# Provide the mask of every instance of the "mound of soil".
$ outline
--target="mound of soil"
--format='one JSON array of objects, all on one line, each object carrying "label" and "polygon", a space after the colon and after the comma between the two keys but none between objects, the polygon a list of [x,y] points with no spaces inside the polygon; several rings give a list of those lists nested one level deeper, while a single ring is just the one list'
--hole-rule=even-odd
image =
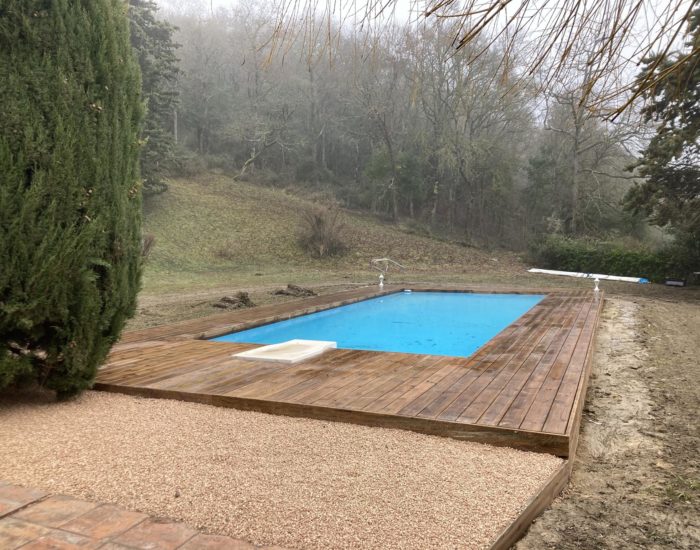
[{"label": "mound of soil", "polygon": [[280,295],[296,297],[304,297],[317,296],[317,293],[312,290],[311,289],[292,284],[288,284],[286,288],[277,290],[272,293],[275,295]]},{"label": "mound of soil", "polygon": [[230,309],[228,310],[254,307],[255,305],[250,298],[247,292],[240,291],[232,296],[225,296],[211,306],[222,309]]}]

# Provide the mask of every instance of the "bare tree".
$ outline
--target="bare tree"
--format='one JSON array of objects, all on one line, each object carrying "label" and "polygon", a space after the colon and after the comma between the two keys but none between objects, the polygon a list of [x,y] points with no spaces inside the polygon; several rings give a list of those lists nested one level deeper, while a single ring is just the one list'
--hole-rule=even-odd
[{"label": "bare tree", "polygon": [[[544,69],[547,75],[538,83],[547,86],[560,80],[569,67],[577,45],[590,27],[600,29],[600,40],[592,54],[595,63],[606,70],[594,75],[594,83],[605,74],[617,72],[634,67],[643,59],[656,52],[667,53],[682,35],[696,0],[669,0],[661,3],[649,0],[414,0],[412,12],[414,19],[422,17],[431,19],[450,18],[458,21],[452,39],[457,50],[481,40],[481,45],[473,50],[472,59],[476,59],[499,41],[503,42],[507,53],[520,52],[526,60],[525,68],[513,86],[526,84],[532,76]],[[366,2],[330,2],[326,0],[280,0],[275,40],[279,47],[286,41],[318,39],[317,35],[299,31],[307,27],[298,23],[310,17],[338,18],[347,24],[383,25],[387,18],[395,17],[396,0],[370,0]],[[642,84],[635,84],[631,77],[606,93],[605,102],[610,107],[612,99],[617,99],[610,114],[619,114],[646,90],[652,87],[670,72],[678,71],[693,60],[692,52],[659,74],[649,70]],[[338,37],[329,32],[325,39],[331,44]],[[589,90],[583,89],[582,99],[588,100]],[[336,27],[336,33],[342,32],[341,27]]]}]

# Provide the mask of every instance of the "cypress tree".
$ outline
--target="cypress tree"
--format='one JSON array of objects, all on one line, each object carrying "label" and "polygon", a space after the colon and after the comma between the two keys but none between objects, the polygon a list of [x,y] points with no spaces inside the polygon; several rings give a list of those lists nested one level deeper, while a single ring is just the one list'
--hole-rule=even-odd
[{"label": "cypress tree", "polygon": [[142,114],[139,70],[130,46],[126,3],[121,0],[3,0],[0,6],[0,238],[0,389],[30,380],[56,391],[59,398],[74,394],[91,385],[98,365],[102,362],[134,308],[140,277],[140,223],[141,201],[138,168],[139,131]]}]

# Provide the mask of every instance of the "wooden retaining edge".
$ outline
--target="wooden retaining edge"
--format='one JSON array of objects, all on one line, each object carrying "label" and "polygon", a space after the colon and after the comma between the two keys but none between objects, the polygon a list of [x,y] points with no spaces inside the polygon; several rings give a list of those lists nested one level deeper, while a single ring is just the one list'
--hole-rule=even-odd
[{"label": "wooden retaining edge", "polygon": [[587,392],[590,375],[592,370],[596,336],[605,300],[603,291],[599,291],[599,302],[597,307],[595,324],[592,335],[590,339],[584,366],[584,371],[579,381],[579,386],[575,400],[572,406],[573,414],[570,418],[567,434],[569,441],[569,446],[568,455],[571,459],[575,458],[580,431],[581,420]]},{"label": "wooden retaining edge", "polygon": [[490,546],[490,550],[508,550],[526,533],[534,519],[544,512],[568,484],[570,477],[572,460],[566,460],[550,477],[530,500],[525,508],[513,522],[502,531],[494,543]]},{"label": "wooden retaining edge", "polygon": [[250,398],[245,398],[228,395],[204,394],[174,390],[168,390],[142,386],[125,386],[98,382],[93,385],[94,390],[153,398],[171,399],[293,417],[310,418],[318,420],[343,422],[352,424],[393,429],[398,429],[497,446],[505,446],[526,451],[545,453],[566,457],[569,449],[569,438],[565,435],[534,432],[426,419],[328,407]]}]

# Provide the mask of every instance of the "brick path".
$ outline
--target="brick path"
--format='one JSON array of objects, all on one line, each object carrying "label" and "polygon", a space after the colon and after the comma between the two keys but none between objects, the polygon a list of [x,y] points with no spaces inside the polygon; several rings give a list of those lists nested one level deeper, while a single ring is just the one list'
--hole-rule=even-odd
[{"label": "brick path", "polygon": [[[84,550],[89,549],[118,550],[250,550],[261,548],[246,542],[228,537],[202,534],[181,523],[175,523],[150,517],[145,514],[125,510],[117,506],[83,501],[71,497],[58,495],[50,496],[40,490],[21,487],[0,481],[0,550]],[[267,550],[284,550],[278,547],[263,547]]]}]

